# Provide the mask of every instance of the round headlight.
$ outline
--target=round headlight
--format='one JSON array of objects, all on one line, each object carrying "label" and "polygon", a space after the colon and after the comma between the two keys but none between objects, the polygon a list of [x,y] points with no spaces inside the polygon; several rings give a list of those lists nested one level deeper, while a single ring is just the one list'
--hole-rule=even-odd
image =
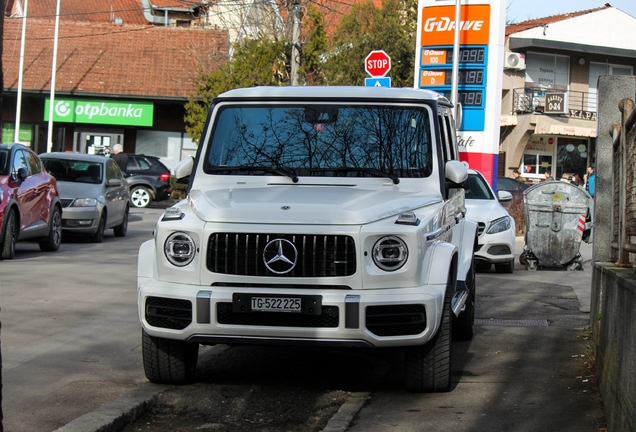
[{"label": "round headlight", "polygon": [[196,252],[196,245],[193,239],[188,234],[181,232],[176,232],[167,237],[164,247],[164,252],[167,259],[175,266],[182,267],[191,263],[195,256]]},{"label": "round headlight", "polygon": [[406,263],[408,256],[408,249],[406,243],[398,237],[394,236],[387,236],[378,240],[373,247],[372,256],[374,263],[381,269],[387,271],[394,271],[399,269]]}]

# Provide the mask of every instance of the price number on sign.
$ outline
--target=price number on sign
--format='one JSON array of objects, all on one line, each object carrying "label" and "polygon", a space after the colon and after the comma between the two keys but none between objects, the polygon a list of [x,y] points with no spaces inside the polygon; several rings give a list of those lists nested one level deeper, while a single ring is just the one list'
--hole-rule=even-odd
[{"label": "price number on sign", "polygon": [[[459,55],[459,63],[462,64],[469,63],[484,64],[485,60],[485,48],[460,48]],[[447,54],[446,63],[451,64],[453,60],[453,51],[454,50],[450,49]]]},{"label": "price number on sign", "polygon": [[483,102],[483,95],[482,91],[461,91],[457,93],[459,94],[459,101],[462,105],[466,107],[473,106],[482,106]]}]

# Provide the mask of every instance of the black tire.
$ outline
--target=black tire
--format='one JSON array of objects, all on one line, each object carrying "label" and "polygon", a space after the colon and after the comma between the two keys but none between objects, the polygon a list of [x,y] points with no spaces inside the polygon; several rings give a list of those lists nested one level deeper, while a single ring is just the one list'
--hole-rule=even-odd
[{"label": "black tire", "polygon": [[496,273],[505,273],[512,274],[514,271],[514,267],[515,263],[513,259],[508,262],[503,264],[495,264],[495,269]]},{"label": "black tire", "polygon": [[39,246],[42,251],[52,252],[58,250],[61,244],[62,234],[62,225],[61,210],[55,205],[52,210],[49,225],[49,232],[47,236],[43,239],[39,241]]},{"label": "black tire", "polygon": [[452,334],[452,318],[450,289],[447,287],[444,300],[443,310],[440,327],[432,340],[424,346],[407,347],[405,355],[405,363],[406,387],[409,392],[446,392],[451,390]]},{"label": "black tire", "polygon": [[89,238],[90,242],[95,243],[99,243],[103,242],[105,227],[105,215],[102,214],[99,221],[97,231],[93,234],[91,234]]},{"label": "black tire", "polygon": [[488,272],[492,269],[492,264],[486,261],[482,260],[478,260],[475,264],[476,271],[483,272]]},{"label": "black tire", "polygon": [[129,207],[126,207],[123,219],[120,225],[119,225],[114,228],[114,235],[117,237],[122,237],[126,236],[128,224],[129,211]]},{"label": "black tire", "polygon": [[460,313],[455,322],[453,330],[453,339],[459,341],[466,341],[471,340],[474,336],[475,306],[476,284],[475,279],[474,260],[467,276],[466,285],[469,294],[466,301],[464,310]]},{"label": "black tire", "polygon": [[15,211],[11,208],[6,215],[6,221],[3,236],[2,252],[0,255],[0,259],[13,259],[15,255],[15,248],[17,233],[17,223]]},{"label": "black tire", "polygon": [[190,384],[194,382],[199,346],[198,344],[175,340],[155,337],[149,335],[142,329],[142,355],[145,374],[147,378],[150,382],[161,384],[171,384],[175,385]]},{"label": "black tire", "polygon": [[145,208],[149,206],[152,201],[152,193],[147,187],[143,186],[136,186],[131,189],[130,197],[132,205],[137,208]]},{"label": "black tire", "polygon": [[519,256],[519,263],[522,265],[526,265],[528,257],[526,252],[524,250]]}]

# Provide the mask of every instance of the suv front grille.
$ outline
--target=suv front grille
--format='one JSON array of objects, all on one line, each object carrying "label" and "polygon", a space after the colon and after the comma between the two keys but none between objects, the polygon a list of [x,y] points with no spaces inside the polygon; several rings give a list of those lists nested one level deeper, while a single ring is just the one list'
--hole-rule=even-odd
[{"label": "suv front grille", "polygon": [[187,327],[192,321],[192,302],[185,300],[156,297],[148,297],[146,300],[145,310],[146,320],[148,324],[154,327],[166,328],[170,329],[181,330]]},{"label": "suv front grille", "polygon": [[478,222],[478,226],[477,233],[478,236],[481,236],[484,231],[486,226],[485,223],[481,222]]},{"label": "suv front grille", "polygon": [[69,207],[74,200],[75,199],[60,199],[61,204],[63,208]]},{"label": "suv front grille", "polygon": [[[206,262],[208,270],[215,273],[248,276],[309,277],[328,277],[353,275],[356,271],[356,258],[355,243],[352,237],[344,235],[313,235],[293,234],[213,233],[209,238]],[[283,239],[292,243],[297,250],[297,258],[295,267],[287,273],[274,273],[266,267],[264,259],[264,249],[269,242],[277,239]]]},{"label": "suv front grille", "polygon": [[220,324],[226,324],[256,326],[291,327],[312,328],[334,328],[338,327],[339,321],[339,310],[337,306],[322,306],[322,311],[321,315],[309,315],[297,313],[279,312],[265,312],[237,313],[233,312],[232,303],[217,303],[217,322]]}]

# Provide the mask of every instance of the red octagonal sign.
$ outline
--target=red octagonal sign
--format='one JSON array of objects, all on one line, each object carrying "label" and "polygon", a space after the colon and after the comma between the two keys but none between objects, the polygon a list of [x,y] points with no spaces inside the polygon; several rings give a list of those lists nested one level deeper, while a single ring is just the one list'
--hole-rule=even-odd
[{"label": "red octagonal sign", "polygon": [[391,68],[391,61],[389,56],[382,50],[375,50],[370,53],[365,59],[365,71],[372,77],[382,77],[386,75]]}]

